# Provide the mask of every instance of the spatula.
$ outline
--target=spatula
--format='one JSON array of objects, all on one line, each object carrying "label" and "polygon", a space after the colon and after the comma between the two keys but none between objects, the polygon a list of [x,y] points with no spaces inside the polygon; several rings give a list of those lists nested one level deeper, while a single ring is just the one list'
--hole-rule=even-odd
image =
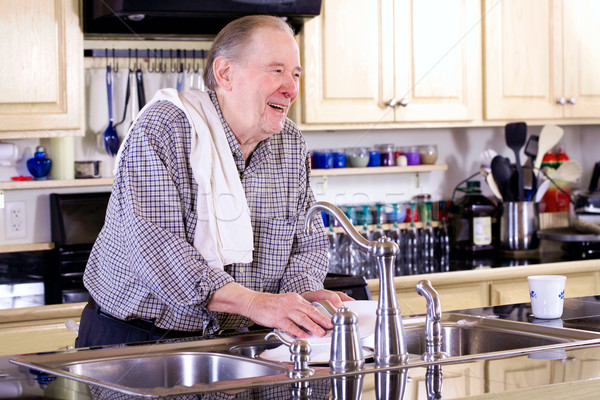
[{"label": "spatula", "polygon": [[527,134],[527,125],[523,122],[519,122],[515,123],[510,123],[505,126],[505,138],[507,146],[512,149],[515,155],[515,164],[518,186],[518,190],[516,198],[516,201],[525,201],[524,190],[524,182],[523,169],[520,160],[520,152],[526,142]]},{"label": "spatula", "polygon": [[559,143],[563,136],[564,132],[560,127],[554,125],[548,124],[543,127],[540,133],[539,137],[538,150],[537,155],[535,159],[534,166],[534,170],[536,171],[540,169],[544,155],[557,144]]},{"label": "spatula", "polygon": [[510,182],[512,174],[510,163],[507,159],[502,156],[498,155],[492,160],[492,164],[491,166],[493,179],[494,179],[501,194],[503,201],[510,202],[515,201],[513,193],[510,187]]}]

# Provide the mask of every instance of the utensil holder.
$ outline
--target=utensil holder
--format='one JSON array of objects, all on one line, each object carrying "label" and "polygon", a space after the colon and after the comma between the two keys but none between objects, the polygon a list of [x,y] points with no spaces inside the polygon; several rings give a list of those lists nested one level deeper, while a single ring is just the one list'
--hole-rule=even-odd
[{"label": "utensil holder", "polygon": [[504,202],[501,204],[500,227],[500,244],[502,248],[510,250],[527,250],[536,249],[539,244],[539,239],[537,235],[539,228],[539,215],[537,203],[533,202]]}]

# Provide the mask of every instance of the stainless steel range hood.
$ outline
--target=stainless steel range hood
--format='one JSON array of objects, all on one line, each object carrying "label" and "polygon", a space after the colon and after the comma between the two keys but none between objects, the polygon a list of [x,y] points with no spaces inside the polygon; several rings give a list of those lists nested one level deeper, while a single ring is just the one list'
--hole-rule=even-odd
[{"label": "stainless steel range hood", "polygon": [[225,24],[244,15],[257,14],[266,14],[279,16],[287,18],[297,32],[301,27],[305,19],[314,17],[320,13],[322,0],[135,0],[83,0],[83,25],[85,36],[93,36],[97,34],[142,35],[152,34],[169,35],[198,35],[205,36],[215,35]]}]

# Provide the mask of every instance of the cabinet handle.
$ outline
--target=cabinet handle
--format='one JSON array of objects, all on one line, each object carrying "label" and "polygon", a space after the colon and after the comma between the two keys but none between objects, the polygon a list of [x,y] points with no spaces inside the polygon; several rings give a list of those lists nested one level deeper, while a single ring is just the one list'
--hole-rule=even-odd
[{"label": "cabinet handle", "polygon": [[405,107],[408,106],[408,100],[407,100],[404,98],[399,101],[395,98],[391,98],[393,99],[389,100],[387,104],[386,104],[388,107],[395,108],[399,106]]},{"label": "cabinet handle", "polygon": [[568,103],[569,103],[573,105],[577,104],[576,103],[576,99],[575,97],[571,97],[570,99],[569,97]]},{"label": "cabinet handle", "polygon": [[557,102],[557,103],[561,105],[565,105],[566,103],[566,99],[563,97],[562,97],[558,99]]}]

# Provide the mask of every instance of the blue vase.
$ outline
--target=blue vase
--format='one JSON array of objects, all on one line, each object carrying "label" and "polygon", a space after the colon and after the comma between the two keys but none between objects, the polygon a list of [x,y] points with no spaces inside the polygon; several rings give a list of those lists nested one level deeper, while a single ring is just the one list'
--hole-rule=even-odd
[{"label": "blue vase", "polygon": [[36,179],[46,179],[51,169],[52,163],[50,159],[46,158],[45,150],[43,146],[37,146],[36,151],[33,158],[30,158],[27,162],[27,167],[32,176]]}]

